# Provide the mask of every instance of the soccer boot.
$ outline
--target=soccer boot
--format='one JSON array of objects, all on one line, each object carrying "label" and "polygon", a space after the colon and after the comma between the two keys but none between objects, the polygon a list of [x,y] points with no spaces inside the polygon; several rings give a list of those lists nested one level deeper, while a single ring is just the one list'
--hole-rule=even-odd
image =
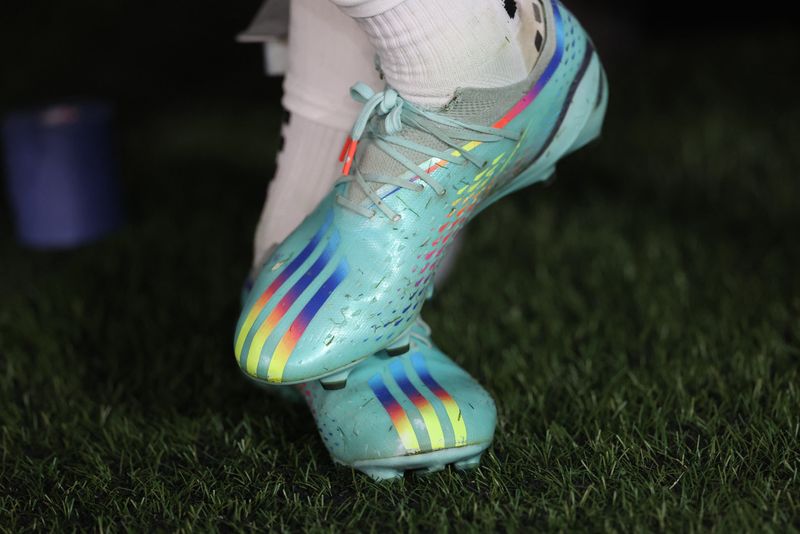
[{"label": "soccer boot", "polygon": [[[336,390],[324,389],[319,381],[290,386],[277,386],[247,378],[268,392],[292,403],[306,401],[316,421],[320,436],[335,462],[356,468],[378,480],[401,478],[405,471],[434,472],[449,464],[462,471],[477,467],[481,456],[492,441],[496,423],[496,408],[490,395],[465,372],[437,348],[431,341],[429,327],[419,318],[411,332],[409,352],[393,358],[384,351],[367,359],[355,367],[346,386]],[[247,282],[243,291],[246,296],[249,289]]]},{"label": "soccer boot", "polygon": [[240,315],[235,336],[235,353],[241,368],[253,378],[271,383],[293,384],[318,379],[331,386],[341,385],[351,368],[364,359],[384,349],[395,355],[408,349],[410,331],[431,288],[434,276],[454,238],[471,218],[501,197],[551,176],[559,159],[599,136],[608,96],[604,71],[590,41],[574,17],[556,0],[544,0],[541,8],[520,4],[520,16],[543,17],[546,35],[531,36],[531,45],[541,48],[538,58],[527,80],[499,89],[459,89],[451,102],[437,110],[423,109],[404,100],[390,86],[378,93],[359,83],[352,89],[355,97],[366,102],[343,153],[345,175],[333,190],[267,260]]},{"label": "soccer boot", "polygon": [[345,387],[337,390],[326,390],[318,380],[300,386],[315,419],[322,439],[335,462],[353,467],[377,479],[389,479],[401,477],[405,471],[436,472],[451,464],[462,470],[476,467],[483,453],[492,441],[496,422],[496,409],[491,396],[468,374],[432,344],[427,326],[419,319],[412,328],[409,351],[393,358],[384,351],[368,358],[353,368]]}]

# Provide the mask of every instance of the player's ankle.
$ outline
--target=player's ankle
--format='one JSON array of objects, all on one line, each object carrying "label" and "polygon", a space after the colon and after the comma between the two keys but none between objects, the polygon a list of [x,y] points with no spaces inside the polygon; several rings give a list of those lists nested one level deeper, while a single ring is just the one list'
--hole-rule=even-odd
[{"label": "player's ankle", "polygon": [[536,2],[511,3],[508,9],[501,0],[406,0],[374,16],[355,17],[377,51],[385,77],[388,83],[409,101],[425,106],[438,107],[447,103],[459,87],[491,88],[513,84],[527,77],[537,57],[536,34],[544,31],[541,9]]}]

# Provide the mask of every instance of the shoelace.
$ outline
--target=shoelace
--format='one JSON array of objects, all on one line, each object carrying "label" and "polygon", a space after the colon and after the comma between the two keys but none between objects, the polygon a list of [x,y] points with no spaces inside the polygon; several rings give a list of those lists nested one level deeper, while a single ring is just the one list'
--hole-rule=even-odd
[{"label": "shoelace", "polygon": [[[420,192],[426,188],[420,183],[401,178],[377,174],[363,174],[352,165],[359,141],[367,137],[373,140],[374,146],[399,163],[431,188],[438,195],[445,195],[445,188],[396,148],[402,147],[421,154],[459,165],[472,164],[480,168],[488,163],[461,149],[466,142],[495,142],[504,139],[519,140],[520,134],[513,131],[465,123],[419,108],[406,101],[390,88],[377,93],[365,84],[359,82],[351,88],[351,97],[364,104],[340,157],[344,163],[343,174],[337,184],[350,183],[361,189],[367,198],[392,221],[397,221],[402,217],[386,205],[376,193],[372,184],[389,185]],[[427,133],[447,146],[447,150],[438,150],[413,142],[398,135],[407,126]],[[337,203],[369,219],[377,213],[342,195],[337,195]],[[384,118],[383,122],[370,120],[375,116]]]}]

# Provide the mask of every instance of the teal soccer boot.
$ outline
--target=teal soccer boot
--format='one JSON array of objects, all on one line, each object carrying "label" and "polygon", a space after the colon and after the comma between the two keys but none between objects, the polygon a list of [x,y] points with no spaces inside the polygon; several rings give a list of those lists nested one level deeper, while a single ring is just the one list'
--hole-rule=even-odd
[{"label": "teal soccer boot", "polygon": [[367,359],[354,367],[345,387],[336,391],[326,390],[319,381],[312,381],[300,387],[316,421],[321,437],[335,462],[353,467],[379,480],[398,478],[406,471],[436,472],[451,464],[459,470],[474,469],[493,438],[496,421],[495,405],[490,395],[469,375],[432,344],[427,326],[419,319],[411,331],[410,350],[400,356],[391,357],[384,351]]},{"label": "teal soccer boot", "polygon": [[496,408],[491,396],[468,374],[437,348],[431,341],[429,327],[419,318],[410,332],[410,348],[404,355],[392,357],[384,351],[366,359],[354,368],[345,388],[329,391],[317,381],[291,386],[278,386],[255,380],[245,373],[248,379],[271,394],[293,403],[306,401],[315,419],[320,436],[335,462],[355,468],[378,480],[400,478],[408,470],[429,473],[439,471],[449,464],[462,471],[478,467],[482,455],[492,442],[496,424]]},{"label": "teal soccer boot", "polygon": [[320,378],[327,387],[340,387],[355,364],[383,350],[396,355],[408,349],[410,332],[429,293],[436,272],[455,236],[476,214],[504,196],[551,176],[559,159],[599,136],[608,98],[604,71],[590,41],[574,17],[557,0],[519,2],[518,16],[542,18],[546,33],[530,37],[530,46],[539,48],[538,58],[527,80],[499,89],[460,89],[448,104],[437,110],[424,109],[407,102],[389,87],[377,93],[360,83],[353,87],[354,97],[366,102],[343,153],[345,175],[308,218],[275,250],[260,272],[240,316],[235,335],[235,353],[240,367],[254,379],[273,384],[296,384]]}]

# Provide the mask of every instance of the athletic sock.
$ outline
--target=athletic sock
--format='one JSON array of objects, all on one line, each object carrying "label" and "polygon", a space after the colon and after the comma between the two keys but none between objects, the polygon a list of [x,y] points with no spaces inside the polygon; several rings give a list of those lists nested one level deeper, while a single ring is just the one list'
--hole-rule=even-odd
[{"label": "athletic sock", "polygon": [[347,14],[353,17],[366,34],[378,53],[381,68],[389,85],[406,99],[417,104],[430,107],[440,107],[450,101],[459,87],[486,88],[503,87],[527,78],[538,54],[534,39],[537,31],[543,33],[543,21],[534,17],[532,0],[520,0],[519,4],[512,0],[338,0],[331,0]]},{"label": "athletic sock", "polygon": [[257,270],[266,259],[267,252],[286,238],[318,204],[341,174],[340,151],[361,107],[350,98],[349,87],[359,79],[378,89],[381,83],[374,66],[374,49],[355,23],[330,3],[317,0],[291,0],[289,35],[288,68],[284,82],[283,104],[290,113],[290,120],[282,129],[284,145],[278,157],[276,173],[269,186],[266,200],[254,237],[253,267]]},{"label": "athletic sock", "polygon": [[333,183],[341,174],[341,163],[337,160],[343,144],[348,134],[347,130],[326,126],[294,113],[283,128],[284,146],[278,156],[276,173],[268,189],[266,199],[254,237],[254,267],[258,268],[266,259],[266,255],[272,246],[282,242],[316,206],[323,197],[328,194]]}]

